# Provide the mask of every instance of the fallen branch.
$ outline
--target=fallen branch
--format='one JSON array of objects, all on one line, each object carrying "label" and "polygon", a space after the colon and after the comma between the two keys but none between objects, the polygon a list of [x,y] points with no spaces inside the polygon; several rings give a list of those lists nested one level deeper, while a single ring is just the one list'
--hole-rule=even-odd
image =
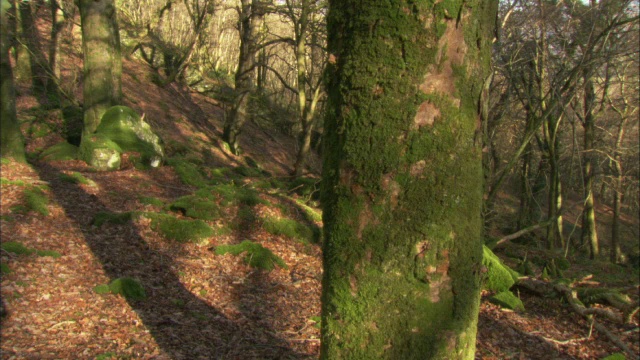
[{"label": "fallen branch", "polygon": [[[573,311],[589,321],[596,330],[607,337],[613,343],[630,356],[635,358],[636,354],[619,338],[605,327],[594,319],[594,315],[601,316],[618,323],[624,323],[629,319],[629,315],[622,316],[612,311],[601,308],[589,308],[585,307],[578,297],[578,291],[562,283],[551,283],[528,277],[521,277],[518,281],[517,285],[526,289],[539,295],[547,295],[554,292],[560,294],[568,303]],[[615,302],[611,305],[615,307],[622,304]],[[631,305],[636,309],[633,314],[637,313],[637,305]],[[624,304],[623,307],[628,308],[630,304]]]},{"label": "fallen branch", "polygon": [[494,247],[499,246],[509,241],[517,238],[528,233],[547,226],[552,223],[556,219],[551,219],[540,223],[536,224],[523,229],[518,231],[514,233],[503,237],[497,241]]}]

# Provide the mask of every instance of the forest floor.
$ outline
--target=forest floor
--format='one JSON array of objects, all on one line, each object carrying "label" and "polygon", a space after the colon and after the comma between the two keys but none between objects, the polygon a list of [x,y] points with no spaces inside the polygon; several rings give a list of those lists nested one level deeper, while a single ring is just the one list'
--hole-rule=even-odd
[{"label": "forest floor", "polygon": [[[295,139],[249,122],[244,131],[241,144],[244,154],[238,157],[226,151],[220,139],[223,120],[223,105],[215,100],[173,84],[162,89],[150,82],[150,68],[136,60],[126,60],[123,78],[125,104],[140,112],[164,140],[169,155],[196,158],[204,173],[224,170],[226,185],[253,192],[261,200],[251,203],[220,204],[220,217],[205,222],[217,231],[200,243],[180,243],[169,241],[143,215],[121,223],[95,224],[96,214],[129,212],[170,213],[181,219],[183,214],[168,211],[168,205],[180,197],[194,193],[198,188],[185,184],[173,165],[143,171],[129,165],[115,172],[96,172],[80,161],[43,161],[37,158],[44,149],[64,139],[58,130],[64,126],[60,112],[42,110],[27,88],[20,86],[17,105],[31,159],[30,165],[2,161],[0,226],[2,244],[17,242],[37,252],[20,254],[2,249],[0,348],[1,359],[317,359],[319,354],[319,326],[322,267],[322,245],[269,231],[265,219],[284,216],[310,227],[322,225],[306,216],[315,203],[291,187],[273,185],[285,183],[293,161]],[[480,305],[476,359],[598,359],[622,351],[557,298],[543,298],[523,291],[519,293],[527,311],[521,313],[503,309],[483,299]],[[594,286],[624,287],[627,294],[638,301],[637,270],[600,261],[592,262],[576,260],[564,276],[582,279],[591,273]],[[269,271],[252,268],[239,256],[215,254],[219,245],[236,244],[248,239],[269,249],[288,265]],[[133,277],[145,287],[146,300],[132,300],[115,294],[98,294],[95,287],[121,277]],[[636,353],[640,355],[638,316],[627,326],[597,319]],[[35,187],[42,189],[48,200],[45,211],[30,211],[26,191]],[[498,253],[508,263],[522,254],[524,247],[514,242]],[[624,218],[627,237],[637,237],[638,219]],[[78,53],[67,60],[64,71],[76,71],[82,66]],[[315,154],[310,166],[311,177],[318,173],[320,162]],[[68,180],[77,172],[90,181],[85,184]],[[527,256],[545,258],[544,250],[532,250]],[[247,172],[257,162],[263,172]],[[607,217],[607,208],[600,208],[599,216]]]}]

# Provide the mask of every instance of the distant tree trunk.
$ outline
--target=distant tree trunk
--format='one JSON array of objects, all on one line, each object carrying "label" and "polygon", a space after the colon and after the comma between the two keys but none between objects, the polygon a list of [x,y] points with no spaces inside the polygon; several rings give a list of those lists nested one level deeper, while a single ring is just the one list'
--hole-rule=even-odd
[{"label": "distant tree trunk", "polygon": [[584,207],[582,219],[582,233],[581,235],[582,243],[588,242],[590,251],[590,258],[594,259],[599,255],[600,249],[596,227],[596,222],[594,204],[594,193],[593,184],[594,180],[593,167],[593,157],[595,130],[595,118],[594,113],[595,91],[593,81],[587,74],[585,77],[584,102],[584,106],[585,110],[583,122],[584,132],[584,161],[583,168],[584,190]]},{"label": "distant tree trunk", "polygon": [[331,0],[328,16],[328,99],[325,136],[322,195],[325,230],[321,359],[474,359],[479,301],[481,261],[483,175],[478,104],[484,81],[489,73],[488,65],[498,1],[465,1],[457,8],[444,1],[434,4],[430,2]]},{"label": "distant tree trunk", "polygon": [[52,71],[49,67],[49,63],[43,51],[33,12],[33,1],[19,1],[20,22],[22,29],[22,38],[29,54],[31,79],[34,92],[40,103],[47,107],[54,107],[59,106],[59,95],[57,89],[56,79],[54,79]]},{"label": "distant tree trunk", "polygon": [[51,41],[49,49],[49,67],[56,78],[60,79],[60,45],[62,37],[62,32],[65,27],[65,24],[68,19],[64,16],[63,6],[66,5],[62,0],[50,0],[50,8],[52,21],[51,32]]},{"label": "distant tree trunk", "polygon": [[239,23],[240,23],[241,48],[235,78],[235,90],[236,94],[231,112],[224,125],[223,140],[227,142],[231,150],[235,154],[239,154],[239,135],[246,121],[250,118],[249,109],[249,101],[254,88],[254,78],[255,56],[257,45],[257,36],[259,32],[259,26],[264,13],[259,0],[242,0],[242,5]]},{"label": "distant tree trunk", "polygon": [[621,210],[623,190],[623,186],[622,156],[620,148],[624,137],[625,127],[627,121],[627,117],[622,117],[618,130],[614,147],[614,152],[612,161],[613,175],[613,206],[611,238],[610,261],[613,263],[618,263],[621,259],[622,254],[620,244],[620,228],[619,221]]},{"label": "distant tree trunk", "polygon": [[0,148],[0,156],[4,158],[12,158],[23,163],[25,159],[24,143],[17,118],[15,103],[15,90],[12,70],[10,60],[9,50],[11,46],[10,41],[10,31],[7,19],[7,4],[3,2],[0,11],[0,102],[1,109],[0,116],[1,131]]},{"label": "distant tree trunk", "polygon": [[95,131],[99,124],[102,116],[109,107],[120,104],[122,96],[121,83],[122,65],[120,41],[117,20],[116,8],[114,0],[76,0],[80,13],[82,29],[82,35],[84,59],[84,83],[83,87],[84,115],[84,125],[83,136],[89,135]]},{"label": "distant tree trunk", "polygon": [[302,176],[304,172],[304,168],[311,148],[311,137],[314,125],[313,120],[318,101],[320,97],[320,86],[317,86],[310,105],[306,105],[301,117],[302,121],[302,129],[298,141],[298,151],[296,156],[296,160],[294,165],[293,176],[298,177]]}]

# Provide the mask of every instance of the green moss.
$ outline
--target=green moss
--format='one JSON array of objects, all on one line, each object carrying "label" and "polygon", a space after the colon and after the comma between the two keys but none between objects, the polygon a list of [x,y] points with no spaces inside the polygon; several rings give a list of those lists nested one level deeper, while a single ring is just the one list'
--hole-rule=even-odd
[{"label": "green moss", "polygon": [[185,243],[189,242],[196,243],[200,243],[214,234],[213,229],[207,225],[203,220],[187,220],[179,219],[170,215],[154,213],[145,213],[144,216],[152,219],[151,228],[161,234],[166,238],[170,240],[174,240],[180,243]]},{"label": "green moss", "polygon": [[92,186],[97,186],[97,185],[94,181],[87,178],[85,176],[78,172],[73,172],[69,174],[67,174],[63,173],[59,175],[60,180],[67,182],[78,184],[82,184]]},{"label": "green moss", "polygon": [[131,278],[125,277],[121,278],[118,278],[112,281],[109,285],[109,290],[114,294],[119,294],[124,296],[128,300],[140,301],[146,299],[146,293],[144,289],[141,284],[137,281]]},{"label": "green moss", "polygon": [[624,354],[622,353],[615,353],[600,359],[603,360],[626,360],[626,358]]},{"label": "green moss", "polygon": [[142,204],[150,205],[158,207],[162,207],[164,206],[164,202],[163,201],[159,199],[154,197],[141,196],[140,195],[139,200]]},{"label": "green moss", "polygon": [[127,124],[130,122],[141,128],[146,128],[151,134],[151,129],[145,124],[137,113],[131,108],[124,106],[113,106],[105,112],[95,133],[103,135],[120,146],[124,151],[137,152],[143,155],[144,159],[150,159],[155,156],[163,157],[161,151],[155,148],[151,139],[144,140]]},{"label": "green moss", "polygon": [[173,158],[167,161],[168,165],[172,166],[179,177],[184,184],[196,187],[205,187],[210,183],[203,175],[200,171],[197,165],[178,158]]},{"label": "green moss", "polygon": [[26,186],[25,182],[21,180],[11,180],[4,178],[0,178],[0,185],[13,185],[22,186]]},{"label": "green moss", "polygon": [[47,196],[41,188],[37,187],[30,187],[24,191],[25,200],[27,208],[43,215],[44,216],[48,216],[49,212],[48,208],[49,200]]},{"label": "green moss", "polygon": [[241,243],[234,245],[222,245],[217,247],[215,251],[216,255],[223,255],[227,253],[234,255],[245,253],[244,260],[247,264],[253,267],[269,271],[273,270],[276,265],[287,270],[288,267],[283,260],[268,249],[259,244],[246,240]]},{"label": "green moss", "polygon": [[489,248],[483,245],[483,259],[482,261],[483,265],[487,270],[485,278],[484,288],[491,291],[502,292],[507,290],[517,282],[519,276],[516,272],[505,265],[502,262]]},{"label": "green moss", "polygon": [[110,293],[110,289],[108,284],[102,284],[95,286],[93,290],[98,294],[105,294]]},{"label": "green moss", "polygon": [[5,275],[10,273],[11,271],[9,267],[6,263],[0,263],[0,274]]},{"label": "green moss", "polygon": [[577,294],[579,299],[585,306],[589,306],[598,303],[607,303],[610,301],[607,299],[613,299],[618,302],[626,304],[632,303],[628,296],[621,293],[618,289],[608,288],[577,288]]},{"label": "green moss", "polygon": [[294,193],[300,196],[303,196],[310,199],[317,200],[319,196],[320,179],[307,177],[299,177],[290,182],[288,188],[289,192]]},{"label": "green moss", "polygon": [[507,290],[499,293],[489,298],[489,301],[504,308],[505,308],[517,311],[524,311],[525,309],[524,305],[521,300],[517,297],[510,291]]},{"label": "green moss", "polygon": [[246,177],[260,177],[264,175],[260,169],[241,166],[236,168],[233,171],[240,175]]},{"label": "green moss", "polygon": [[40,159],[47,161],[74,160],[78,158],[78,147],[68,143],[69,142],[61,142],[50,147],[46,149],[39,155]]},{"label": "green moss", "polygon": [[304,243],[318,243],[320,240],[320,230],[315,226],[312,228],[291,219],[283,218],[268,217],[263,220],[263,228],[270,233],[274,235],[283,235],[300,241]]},{"label": "green moss", "polygon": [[96,356],[96,360],[106,360],[117,359],[118,357],[116,353],[110,352],[105,352],[107,353],[103,353]]},{"label": "green moss", "polygon": [[222,199],[221,203],[223,206],[236,205],[240,204],[252,207],[258,204],[266,204],[267,202],[261,199],[257,191],[253,189],[246,187],[237,186],[233,184],[219,184],[197,192],[196,195],[201,196],[211,196],[215,194],[219,195]]},{"label": "green moss", "polygon": [[196,195],[188,195],[190,196],[185,196],[178,199],[168,206],[171,211],[180,211],[184,215],[192,218],[206,220],[214,220],[220,218],[220,208],[216,203],[206,198],[200,197]]},{"label": "green moss", "polygon": [[3,158],[0,158],[0,164],[5,165],[9,165],[11,163],[11,159],[5,157],[1,157]]},{"label": "green moss", "polygon": [[229,227],[225,225],[219,227],[213,228],[213,235],[216,236],[220,236],[231,235],[233,232],[233,230]]},{"label": "green moss", "polygon": [[59,258],[62,256],[59,252],[52,250],[36,250],[36,254],[41,257],[46,257]]},{"label": "green moss", "polygon": [[120,168],[121,158],[123,150],[119,145],[104,135],[100,134],[94,134],[90,136],[83,136],[78,152],[78,158],[86,162],[91,166],[100,171],[113,170]]},{"label": "green moss", "polygon": [[322,215],[321,211],[318,210],[306,205],[305,203],[298,199],[293,199],[299,207],[303,212],[307,220],[314,222],[322,222]]},{"label": "green moss", "polygon": [[19,255],[29,255],[35,252],[35,250],[26,247],[21,243],[13,241],[11,242],[2,243],[0,246],[3,250],[12,253]]},{"label": "green moss", "polygon": [[101,211],[96,214],[92,220],[91,225],[99,227],[106,223],[119,224],[124,224],[130,221],[135,217],[138,216],[138,212],[127,212],[119,213],[107,212]]}]

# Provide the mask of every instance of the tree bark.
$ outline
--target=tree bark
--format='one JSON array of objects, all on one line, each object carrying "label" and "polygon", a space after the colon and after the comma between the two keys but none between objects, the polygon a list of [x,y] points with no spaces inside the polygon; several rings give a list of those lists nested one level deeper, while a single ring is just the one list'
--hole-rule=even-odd
[{"label": "tree bark", "polygon": [[231,150],[234,154],[239,154],[239,136],[244,125],[250,117],[249,110],[249,100],[254,88],[254,79],[255,57],[257,46],[257,36],[259,32],[259,26],[264,15],[259,0],[242,0],[242,5],[240,17],[240,24],[241,46],[235,78],[235,90],[236,94],[231,112],[224,125],[223,140],[228,143]]},{"label": "tree bark", "polygon": [[585,111],[583,124],[584,132],[584,163],[583,168],[584,190],[584,207],[582,219],[582,243],[588,242],[590,251],[590,258],[594,259],[599,255],[600,249],[596,227],[596,222],[594,204],[594,193],[593,184],[594,180],[593,165],[593,157],[595,130],[595,118],[594,113],[595,91],[593,81],[585,70],[585,74],[584,105]]},{"label": "tree bark", "polygon": [[83,137],[93,133],[99,125],[102,116],[109,107],[120,104],[122,96],[121,83],[122,65],[120,41],[117,19],[116,8],[114,0],[76,0],[80,13],[82,29],[82,35],[84,59],[83,95],[84,107],[84,124]]},{"label": "tree bark", "polygon": [[0,156],[4,158],[13,158],[18,161],[25,162],[25,155],[24,144],[17,117],[15,103],[15,89],[13,76],[9,54],[10,42],[7,15],[8,8],[5,7],[4,1],[0,10],[0,89],[0,121],[1,127]]},{"label": "tree bark", "polygon": [[54,108],[59,106],[59,96],[56,79],[54,77],[52,71],[49,67],[49,63],[44,53],[40,39],[34,16],[33,2],[21,0],[19,4],[20,21],[22,33],[22,39],[27,52],[30,65],[31,82],[34,93],[42,105],[48,108]]},{"label": "tree bark", "polygon": [[474,359],[480,285],[483,178],[479,114],[479,101],[488,67],[498,1],[467,1],[451,7],[452,2],[416,3],[403,0],[384,1],[332,0],[329,12],[328,112],[325,122],[325,139],[322,195],[325,230],[321,359]]}]

